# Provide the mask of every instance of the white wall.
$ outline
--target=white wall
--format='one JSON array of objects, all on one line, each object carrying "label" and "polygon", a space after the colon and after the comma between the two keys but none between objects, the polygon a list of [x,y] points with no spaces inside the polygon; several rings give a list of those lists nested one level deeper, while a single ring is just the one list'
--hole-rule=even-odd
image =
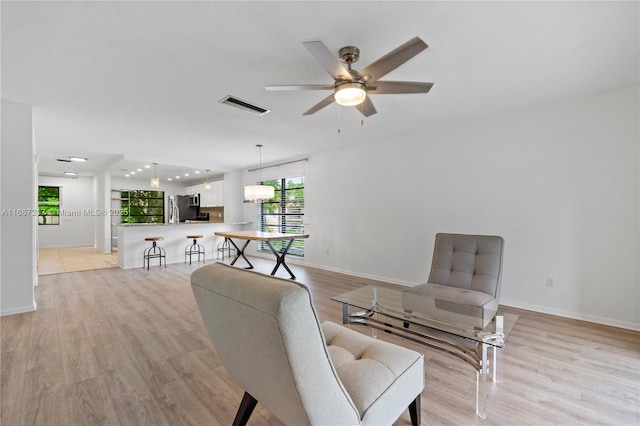
[{"label": "white wall", "polygon": [[94,184],[94,177],[79,177],[69,178],[61,177],[39,176],[38,185],[45,186],[60,186],[60,225],[42,225],[37,227],[39,239],[39,248],[76,247],[94,247],[96,243],[95,238],[96,217],[95,213]]},{"label": "white wall", "polygon": [[100,213],[95,219],[95,229],[94,229],[96,249],[105,254],[110,254],[112,251],[112,240],[111,236],[112,230],[112,223],[113,219],[111,210],[111,187],[110,189],[111,175],[106,169],[96,174],[93,180],[93,200],[95,207]]},{"label": "white wall", "polygon": [[33,143],[32,110],[30,106],[2,100],[1,105],[1,127],[0,172],[2,185],[0,195],[0,208],[2,212],[0,223],[1,235],[0,248],[0,316],[35,310],[34,287],[37,279],[36,270],[35,226],[37,215],[35,194],[36,176],[35,152]]},{"label": "white wall", "polygon": [[224,219],[225,223],[229,223],[242,221],[244,216],[243,207],[243,174],[241,170],[229,172],[224,174]]},{"label": "white wall", "polygon": [[[436,232],[495,234],[503,236],[506,242],[501,303],[509,305],[640,330],[639,134],[638,85],[519,111],[418,134],[411,129],[391,140],[377,141],[337,151],[314,154],[308,163],[301,163],[305,173],[307,231],[312,235],[306,242],[305,264],[410,285],[426,281]],[[255,208],[245,207],[245,220],[255,220]],[[545,287],[547,277],[554,278],[555,288]],[[256,180],[245,172],[245,182]]]}]

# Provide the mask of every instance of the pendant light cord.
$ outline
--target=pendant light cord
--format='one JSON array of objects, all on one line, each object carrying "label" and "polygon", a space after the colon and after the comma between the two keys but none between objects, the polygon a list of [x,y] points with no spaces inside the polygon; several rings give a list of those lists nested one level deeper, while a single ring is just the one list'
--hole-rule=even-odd
[{"label": "pendant light cord", "polygon": [[259,151],[259,178],[258,182],[261,186],[262,183],[261,174],[262,163],[261,156],[261,150],[263,146],[264,145],[259,144],[255,145],[258,147]]}]

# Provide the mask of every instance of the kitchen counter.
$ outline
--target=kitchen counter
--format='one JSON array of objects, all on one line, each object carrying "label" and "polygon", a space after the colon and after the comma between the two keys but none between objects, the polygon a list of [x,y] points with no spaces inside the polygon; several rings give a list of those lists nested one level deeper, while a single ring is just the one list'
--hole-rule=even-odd
[{"label": "kitchen counter", "polygon": [[[193,239],[186,239],[187,235],[203,235],[203,238],[198,239],[198,243],[205,246],[205,259],[210,262],[217,257],[217,245],[225,238],[215,236],[214,232],[229,232],[242,230],[254,222],[241,222],[219,223],[200,221],[188,223],[171,224],[167,223],[155,224],[151,223],[131,224],[117,224],[118,244],[118,264],[124,269],[143,267],[143,251],[152,244],[144,239],[148,237],[161,237],[165,239],[158,242],[158,246],[163,247],[166,252],[166,263],[173,263],[184,262],[184,256],[185,248]],[[158,267],[157,259],[151,263],[151,267]]]},{"label": "kitchen counter", "polygon": [[232,225],[246,225],[254,223],[252,222],[211,222],[203,221],[189,220],[178,224],[172,223],[125,223],[119,224],[116,226],[127,227],[150,227],[157,226],[155,227],[167,226],[174,227],[178,226],[191,225],[225,225],[223,224]]}]

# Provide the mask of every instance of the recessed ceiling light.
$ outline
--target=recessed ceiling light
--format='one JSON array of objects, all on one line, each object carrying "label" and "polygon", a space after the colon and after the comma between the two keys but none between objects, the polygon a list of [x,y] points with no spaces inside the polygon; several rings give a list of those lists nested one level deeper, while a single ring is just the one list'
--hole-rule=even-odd
[{"label": "recessed ceiling light", "polygon": [[184,173],[184,176],[187,177],[189,176],[189,173]]},{"label": "recessed ceiling light", "polygon": [[70,176],[75,176],[79,173],[70,171],[65,171],[64,174]]},{"label": "recessed ceiling light", "polygon": [[180,179],[180,176],[176,176],[176,179]]},{"label": "recessed ceiling light", "polygon": [[138,168],[137,170],[138,172],[142,172],[142,169]]},{"label": "recessed ceiling light", "polygon": [[169,178],[166,180],[171,181],[172,181],[172,178]]},{"label": "recessed ceiling light", "polygon": [[199,174],[201,172],[197,170],[196,169],[195,174]]},{"label": "recessed ceiling light", "polygon": [[150,168],[150,165],[146,165],[143,167],[147,168]]},{"label": "recessed ceiling light", "polygon": [[135,171],[131,171],[130,174],[134,175],[137,173]]},{"label": "recessed ceiling light", "polygon": [[125,177],[130,177],[130,175],[129,174],[125,174]]},{"label": "recessed ceiling light", "polygon": [[68,157],[70,161],[79,162],[84,162],[88,161],[88,158],[84,157],[74,156],[70,156]]}]

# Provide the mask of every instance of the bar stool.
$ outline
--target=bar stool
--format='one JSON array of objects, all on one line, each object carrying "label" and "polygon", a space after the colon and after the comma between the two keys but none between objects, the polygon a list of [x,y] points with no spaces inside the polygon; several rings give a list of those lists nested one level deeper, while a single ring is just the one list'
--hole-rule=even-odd
[{"label": "bar stool", "polygon": [[216,259],[220,259],[220,253],[222,253],[222,260],[224,260],[225,256],[225,251],[227,252],[229,257],[231,257],[231,252],[232,250],[235,254],[236,250],[232,248],[230,243],[228,239],[226,237],[225,240],[217,245],[217,254]]},{"label": "bar stool", "polygon": [[202,260],[204,264],[205,260],[205,250],[204,246],[198,243],[196,239],[203,238],[203,235],[189,235],[185,238],[189,239],[193,239],[193,243],[186,246],[185,251],[185,264],[188,255],[189,257],[189,264],[191,264],[191,256],[197,254],[198,258],[198,262],[200,262],[200,255],[202,255]]},{"label": "bar stool", "polygon": [[162,259],[164,259],[164,265],[166,269],[166,256],[164,248],[157,245],[157,241],[161,241],[164,240],[164,237],[146,237],[145,241],[152,241],[152,246],[147,248],[144,252],[143,263],[143,269],[146,263],[148,270],[150,265],[150,260],[153,258],[159,258],[160,266],[162,266]]}]

